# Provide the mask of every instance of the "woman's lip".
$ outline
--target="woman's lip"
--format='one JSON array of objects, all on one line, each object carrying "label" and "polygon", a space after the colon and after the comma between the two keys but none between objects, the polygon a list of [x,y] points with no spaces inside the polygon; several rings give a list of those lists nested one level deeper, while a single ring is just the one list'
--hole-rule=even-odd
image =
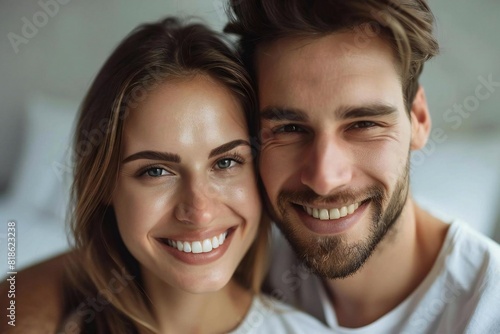
[{"label": "woman's lip", "polygon": [[301,206],[295,205],[291,205],[297,213],[299,217],[299,219],[306,228],[313,232],[317,234],[325,235],[329,235],[340,234],[346,231],[359,222],[363,215],[370,202],[368,199],[367,201],[363,201],[361,205],[357,208],[355,212],[351,214],[341,218],[333,220],[322,220],[312,217],[305,212]]},{"label": "woman's lip", "polygon": [[235,228],[231,228],[226,237],[224,243],[217,248],[209,252],[205,253],[188,253],[179,250],[166,244],[157,238],[156,240],[161,249],[165,251],[172,256],[178,260],[187,264],[194,265],[201,265],[210,263],[216,261],[224,255],[233,239],[234,231]]}]

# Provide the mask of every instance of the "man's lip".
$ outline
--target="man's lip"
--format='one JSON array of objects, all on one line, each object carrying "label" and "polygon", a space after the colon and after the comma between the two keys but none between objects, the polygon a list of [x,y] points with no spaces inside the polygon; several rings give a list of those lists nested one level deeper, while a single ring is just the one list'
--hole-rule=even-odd
[{"label": "man's lip", "polygon": [[344,233],[359,222],[369,204],[370,200],[366,200],[361,202],[359,207],[353,214],[333,220],[321,220],[313,217],[303,210],[302,205],[292,204],[292,207],[298,215],[302,225],[312,232],[321,235],[332,235]]},{"label": "man's lip", "polygon": [[289,202],[293,205],[300,206],[306,206],[321,209],[342,208],[340,207],[348,206],[355,203],[359,203],[360,206],[364,204],[366,202],[370,200],[370,198],[365,198],[367,199],[359,200],[354,200],[351,202],[342,203],[336,202],[325,203],[325,202],[312,203],[304,202]]}]

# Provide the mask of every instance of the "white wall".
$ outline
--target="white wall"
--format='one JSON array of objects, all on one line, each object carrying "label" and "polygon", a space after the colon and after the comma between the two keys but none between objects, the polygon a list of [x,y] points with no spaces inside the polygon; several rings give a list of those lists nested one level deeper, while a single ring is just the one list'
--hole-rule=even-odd
[{"label": "white wall", "polygon": [[[22,37],[23,17],[34,23],[34,16],[43,24],[43,10],[38,1],[1,0],[0,5],[0,75],[2,79],[0,85],[0,189],[14,167],[21,148],[21,124],[20,116],[26,96],[33,92],[40,91],[47,94],[81,100],[97,70],[120,39],[139,23],[158,19],[166,15],[194,15],[203,17],[214,28],[221,29],[226,21],[222,8],[225,2],[221,0],[151,0],[145,1],[123,0],[60,0],[58,11],[24,44],[20,44],[16,53],[7,35],[12,32]],[[471,1],[467,0],[431,0],[430,4],[437,17],[437,32],[441,45],[441,55],[426,66],[422,81],[426,87],[435,125],[453,135],[476,130],[483,131],[500,131],[500,87],[488,98],[475,107],[473,97],[477,86],[481,83],[478,78],[492,76],[493,81],[500,82],[500,19],[500,1],[494,0]],[[450,112],[444,117],[448,110],[467,101],[474,108],[467,118],[456,112]],[[57,0],[39,0],[43,3],[53,3]]]},{"label": "white wall", "polygon": [[[435,126],[441,127],[451,134],[469,131],[500,131],[500,19],[500,1],[496,0],[480,1],[458,0],[431,0],[430,4],[437,18],[437,27],[436,31],[441,49],[441,54],[436,58],[428,63],[424,71],[422,82],[426,88]],[[497,83],[494,92],[488,97],[482,95],[488,92],[483,89],[479,90],[479,95],[483,98],[477,106],[474,104],[477,87],[482,84],[479,76],[486,79],[490,76]],[[462,121],[458,120],[459,112],[453,111],[455,105],[464,105],[464,116],[460,116]]]},{"label": "white wall", "polygon": [[[22,115],[27,97],[38,92],[79,102],[84,95],[93,77],[111,51],[128,32],[140,23],[155,20],[167,15],[201,16],[214,28],[219,30],[225,25],[224,0],[150,0],[146,1],[128,0],[59,0],[58,12],[51,16],[44,14],[40,3],[55,3],[56,0],[23,1],[9,0],[0,0],[0,102],[0,189],[11,179],[23,147],[23,130]],[[500,82],[500,1],[494,0],[471,1],[467,0],[431,0],[430,4],[437,16],[437,33],[441,46],[441,55],[427,64],[423,76],[422,81],[426,89],[435,128],[441,129],[449,141],[462,138],[479,137],[493,133],[500,133],[500,84],[495,85],[491,93],[485,87],[479,88],[480,98],[476,97],[476,91],[490,76],[494,82]],[[19,44],[17,52],[9,39],[9,33],[23,35],[24,18],[32,22],[44,23],[33,36],[28,36],[26,44]],[[464,106],[462,114],[453,109],[455,105],[468,104],[470,112]],[[42,22],[45,15],[48,19],[46,23]]]},{"label": "white wall", "polygon": [[[201,17],[214,28],[220,30],[225,24],[224,2],[221,0],[209,1],[151,0],[146,1],[128,0],[51,0],[24,1],[0,0],[0,85],[0,190],[5,184],[5,180],[9,178],[22,149],[22,114],[26,97],[35,92],[41,92],[48,95],[81,101],[94,76],[119,41],[140,23],[156,20],[168,15]],[[44,17],[49,20],[34,33],[25,27],[26,43],[14,47],[9,38],[9,32],[23,37],[24,18],[33,23],[44,23]],[[51,16],[46,14],[38,2],[58,4],[57,14]],[[56,11],[56,7],[51,4],[49,11]]]}]

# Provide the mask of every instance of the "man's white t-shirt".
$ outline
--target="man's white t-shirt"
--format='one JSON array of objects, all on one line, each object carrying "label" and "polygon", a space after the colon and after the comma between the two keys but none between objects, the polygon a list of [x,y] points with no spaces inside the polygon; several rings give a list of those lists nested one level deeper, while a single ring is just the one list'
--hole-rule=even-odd
[{"label": "man's white t-shirt", "polygon": [[273,249],[273,259],[271,269],[266,285],[266,291],[282,301],[293,305],[314,316],[332,329],[333,333],[365,334],[390,333],[476,333],[481,334],[485,333],[500,334],[500,246],[493,241],[479,234],[460,221],[455,221],[450,226],[442,248],[429,274],[413,293],[394,309],[371,324],[360,328],[347,328],[339,326],[334,309],[328,298],[324,287],[320,279],[309,272],[296,258],[288,243],[282,238]]}]

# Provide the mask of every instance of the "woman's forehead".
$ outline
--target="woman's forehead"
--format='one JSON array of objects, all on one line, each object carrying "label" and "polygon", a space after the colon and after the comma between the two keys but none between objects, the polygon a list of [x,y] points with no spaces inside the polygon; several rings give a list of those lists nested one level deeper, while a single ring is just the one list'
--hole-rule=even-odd
[{"label": "woman's forehead", "polygon": [[198,76],[188,80],[166,82],[150,92],[144,100],[138,107],[132,110],[125,121],[124,134],[124,141],[128,149],[136,146],[151,145],[184,144],[188,145],[214,144],[224,141],[247,137],[248,133],[247,126],[242,106],[232,92],[221,84],[202,76]]}]

